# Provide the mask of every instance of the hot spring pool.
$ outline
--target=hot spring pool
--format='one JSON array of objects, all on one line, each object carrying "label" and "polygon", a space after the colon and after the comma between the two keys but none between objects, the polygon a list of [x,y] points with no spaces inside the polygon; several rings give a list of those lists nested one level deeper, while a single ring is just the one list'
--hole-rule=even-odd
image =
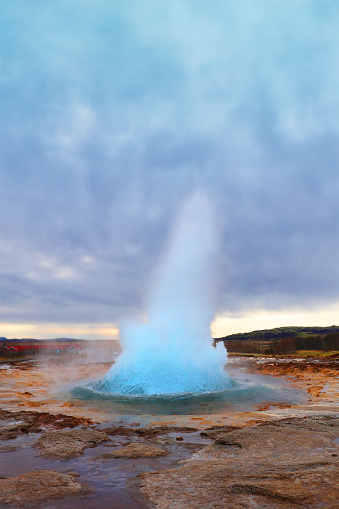
[{"label": "hot spring pool", "polygon": [[98,381],[92,381],[68,388],[68,397],[73,401],[77,401],[83,405],[106,413],[112,416],[155,415],[204,415],[236,412],[253,411],[263,404],[268,405],[284,404],[288,405],[301,404],[308,400],[308,396],[304,391],[291,388],[284,379],[266,375],[260,375],[233,368],[232,364],[227,367],[226,372],[230,379],[230,383],[227,389],[213,392],[155,395],[151,396],[145,395],[138,395],[114,394],[99,390]]}]

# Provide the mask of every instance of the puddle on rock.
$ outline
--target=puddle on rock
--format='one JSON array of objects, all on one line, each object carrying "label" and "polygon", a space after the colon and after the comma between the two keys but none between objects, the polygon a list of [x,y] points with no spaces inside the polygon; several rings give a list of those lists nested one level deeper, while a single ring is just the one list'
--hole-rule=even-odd
[{"label": "puddle on rock", "polygon": [[[198,432],[192,433],[172,433],[157,436],[151,439],[138,437],[112,436],[112,440],[106,444],[86,449],[81,456],[66,460],[51,459],[39,456],[39,451],[33,447],[40,434],[33,434],[21,436],[13,440],[0,440],[0,450],[4,449],[1,456],[0,476],[10,477],[35,470],[53,470],[64,473],[75,472],[79,475],[78,480],[88,486],[94,492],[86,496],[45,501],[39,504],[34,504],[35,508],[64,509],[91,509],[96,508],[105,509],[111,508],[114,501],[114,508],[121,509],[141,509],[152,507],[148,501],[144,500],[142,494],[138,491],[136,479],[139,474],[155,470],[160,470],[179,467],[181,461],[187,459],[196,451],[212,441],[201,438]],[[110,453],[117,448],[132,442],[145,443],[164,447],[170,453],[166,456],[151,458],[103,458],[102,455]],[[6,453],[5,448],[9,445],[17,449]],[[183,441],[178,442],[175,438],[184,436]],[[130,483],[135,484],[134,488]]]}]

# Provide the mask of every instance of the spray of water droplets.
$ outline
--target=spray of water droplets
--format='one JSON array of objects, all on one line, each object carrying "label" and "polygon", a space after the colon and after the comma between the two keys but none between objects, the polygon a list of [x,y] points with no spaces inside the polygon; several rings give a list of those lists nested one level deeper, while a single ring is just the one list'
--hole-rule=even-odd
[{"label": "spray of water droplets", "polygon": [[158,268],[155,277],[155,283],[148,299],[148,323],[128,323],[121,332],[123,352],[104,379],[96,385],[95,389],[107,393],[145,396],[213,392],[226,389],[231,383],[223,368],[227,354],[223,346],[213,348],[210,330],[210,324],[213,319],[215,300],[216,257],[218,240],[213,209],[209,200],[201,194],[197,193],[186,203],[175,225],[166,254]]}]

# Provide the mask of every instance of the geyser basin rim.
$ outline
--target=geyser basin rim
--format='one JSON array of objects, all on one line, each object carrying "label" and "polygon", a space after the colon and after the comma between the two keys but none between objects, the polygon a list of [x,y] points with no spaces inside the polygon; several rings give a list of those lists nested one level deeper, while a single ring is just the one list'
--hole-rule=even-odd
[{"label": "geyser basin rim", "polygon": [[149,394],[131,393],[113,391],[111,386],[105,388],[101,381],[91,379],[81,385],[77,384],[67,390],[74,399],[93,402],[97,401],[99,406],[105,405],[105,410],[116,414],[135,415],[138,410],[137,414],[184,414],[217,413],[228,410],[229,406],[248,405],[252,407],[263,402],[281,402],[289,404],[294,404],[305,400],[305,393],[290,388],[282,378],[278,380],[274,377],[249,373],[245,374],[241,371],[233,370],[231,376],[227,376],[227,386],[221,390],[213,391],[193,391]]},{"label": "geyser basin rim", "polygon": [[123,398],[124,401],[135,400],[153,400],[160,399],[158,400],[189,399],[196,397],[219,395],[238,386],[241,388],[246,388],[240,386],[246,384],[241,384],[231,379],[227,388],[214,391],[192,392],[183,392],[158,394],[148,394],[126,393],[113,392],[106,390],[99,389],[92,384],[88,384],[85,386],[76,387],[72,392],[80,390],[88,392],[100,397],[106,397],[112,399],[119,398],[120,402]]},{"label": "geyser basin rim", "polygon": [[209,401],[216,399],[224,399],[223,397],[233,393],[257,391],[262,389],[280,391],[275,387],[273,387],[268,384],[259,384],[253,380],[241,380],[241,382],[230,379],[230,383],[228,387],[217,391],[191,392],[182,393],[148,394],[130,394],[114,392],[97,389],[94,385],[90,383],[83,386],[77,386],[70,392],[74,397],[88,399],[96,398],[119,402],[167,402],[180,401],[187,400],[191,401],[205,399]]},{"label": "geyser basin rim", "polygon": [[77,387],[72,391],[73,398],[89,404],[91,408],[95,405],[101,410],[124,419],[134,415],[167,415],[207,415],[224,413],[230,411],[254,410],[258,404],[281,403],[289,405],[304,402],[307,397],[305,393],[283,385],[277,387],[276,381],[267,376],[267,384],[251,379],[232,380],[232,384],[225,390],[214,392],[157,395],[115,394],[96,391],[89,383],[87,386]]}]

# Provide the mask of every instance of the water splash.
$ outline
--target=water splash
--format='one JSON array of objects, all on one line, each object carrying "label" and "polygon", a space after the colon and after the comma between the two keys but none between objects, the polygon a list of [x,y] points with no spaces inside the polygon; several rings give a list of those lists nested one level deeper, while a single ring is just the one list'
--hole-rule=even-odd
[{"label": "water splash", "polygon": [[162,395],[213,392],[223,390],[231,384],[229,377],[225,374],[223,367],[226,361],[227,353],[223,346],[213,349],[210,328],[215,306],[215,273],[218,238],[216,230],[213,209],[206,197],[197,192],[189,201],[182,210],[172,234],[166,256],[156,272],[155,283],[148,302],[148,322],[129,324],[122,331],[122,340],[123,352],[104,379],[95,386],[95,390],[108,393],[138,395]]}]

